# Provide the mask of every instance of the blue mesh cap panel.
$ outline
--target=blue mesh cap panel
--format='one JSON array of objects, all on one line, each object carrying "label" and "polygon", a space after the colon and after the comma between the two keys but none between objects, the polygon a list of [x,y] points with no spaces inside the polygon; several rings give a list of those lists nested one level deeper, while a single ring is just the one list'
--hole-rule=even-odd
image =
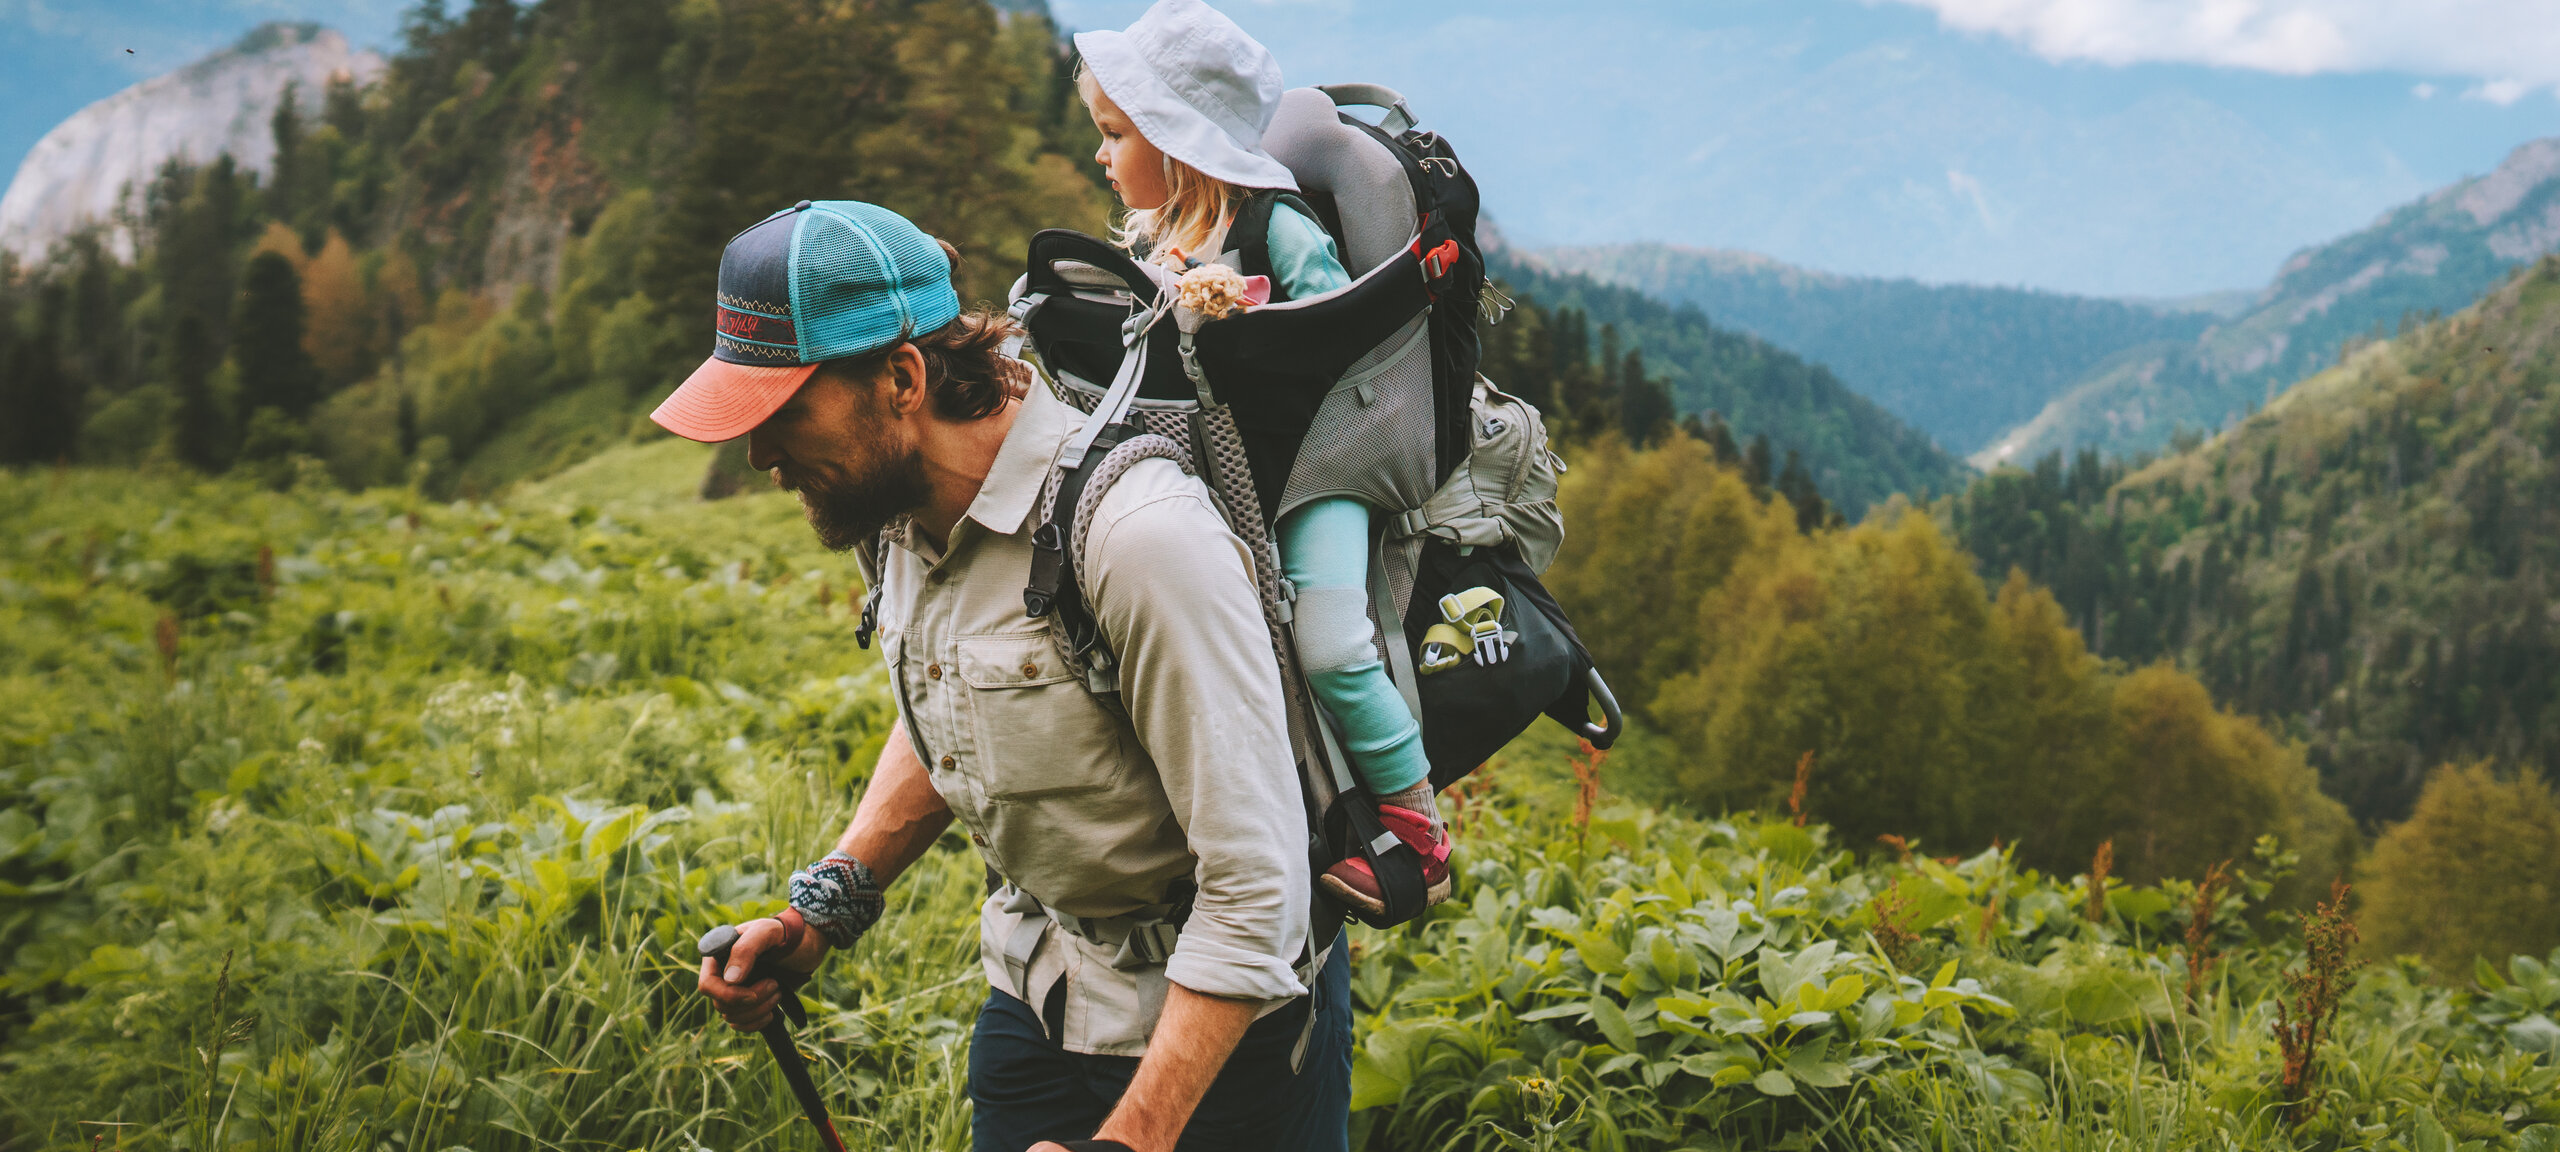
[{"label": "blue mesh cap panel", "polygon": [[786,210],[769,217],[736,236],[724,250],[719,273],[714,358],[735,363],[762,366],[805,364],[790,292],[789,264],[801,212]]},{"label": "blue mesh cap panel", "polygon": [[912,336],[935,331],[960,316],[960,303],[950,281],[950,266],[939,246],[910,222],[885,208],[856,201],[823,201],[807,210],[791,255],[790,277],[797,303],[802,352],[810,362],[871,352]]}]

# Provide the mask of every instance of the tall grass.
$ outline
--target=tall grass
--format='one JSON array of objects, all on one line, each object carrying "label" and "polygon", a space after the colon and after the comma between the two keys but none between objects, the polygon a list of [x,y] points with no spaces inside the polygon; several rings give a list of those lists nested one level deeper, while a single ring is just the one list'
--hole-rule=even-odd
[{"label": "tall grass", "polygon": [[[788,502],[768,495],[698,503],[699,449],[623,448],[502,502],[428,503],[407,492],[272,491],[145,474],[0,475],[0,1149],[799,1150],[814,1142],[758,1040],[720,1027],[692,992],[700,930],[779,908],[780,876],[823,849],[847,816],[890,725],[875,659],[852,644],[848,566],[814,549]],[[2265,902],[2288,862],[2277,844],[2209,889],[2039,875],[1999,851],[1951,862],[1895,846],[1862,860],[1817,823],[1646,810],[1683,750],[1641,733],[1606,762],[1550,732],[1521,742],[1458,799],[1460,899],[1397,932],[1355,931],[1355,1133],[1361,1148],[1830,1149],[2560,1148],[2560,973],[2521,957],[2456,991],[2403,964],[2344,983],[2298,1127],[2286,1122],[2275,1024],[2299,937]],[[905,1150],[966,1147],[965,1032],[984,991],[975,959],[981,864],[953,834],[900,882],[881,929],[807,988],[813,1026],[801,1036],[851,1145]]]}]

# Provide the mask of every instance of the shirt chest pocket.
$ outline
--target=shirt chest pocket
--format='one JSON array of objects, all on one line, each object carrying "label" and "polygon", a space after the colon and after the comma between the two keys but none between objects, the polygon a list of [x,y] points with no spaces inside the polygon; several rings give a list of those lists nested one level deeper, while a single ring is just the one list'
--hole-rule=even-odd
[{"label": "shirt chest pocket", "polygon": [[974,767],[990,798],[1015,799],[1098,790],[1113,785],[1127,770],[1133,748],[1128,729],[1117,711],[1087,691],[1081,677],[1071,674],[1046,632],[962,638],[957,644],[958,676],[965,688],[979,763]]}]

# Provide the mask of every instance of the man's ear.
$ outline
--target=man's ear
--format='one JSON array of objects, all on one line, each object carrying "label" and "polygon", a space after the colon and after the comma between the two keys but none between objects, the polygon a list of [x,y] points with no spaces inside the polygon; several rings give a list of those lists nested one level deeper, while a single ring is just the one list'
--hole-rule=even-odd
[{"label": "man's ear", "polygon": [[922,413],[929,403],[926,366],[919,349],[913,343],[902,343],[891,351],[885,363],[887,399],[893,413],[901,419]]}]

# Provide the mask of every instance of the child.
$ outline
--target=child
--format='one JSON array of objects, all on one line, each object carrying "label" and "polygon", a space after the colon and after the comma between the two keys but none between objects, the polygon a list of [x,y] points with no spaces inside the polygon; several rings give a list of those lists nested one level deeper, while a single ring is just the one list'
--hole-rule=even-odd
[{"label": "child", "polygon": [[[1292,173],[1259,147],[1282,93],[1277,65],[1265,48],[1201,0],[1160,0],[1125,32],[1079,33],[1077,88],[1104,140],[1096,156],[1129,213],[1115,240],[1135,255],[1176,269],[1218,257],[1239,210],[1270,200],[1266,250],[1247,261],[1269,267],[1273,301],[1310,297],[1350,284],[1331,238],[1297,197]],[[1283,569],[1298,591],[1294,627],[1311,688],[1343,734],[1354,770],[1378,804],[1380,819],[1422,858],[1429,903],[1447,898],[1449,842],[1434,802],[1419,725],[1377,655],[1375,628],[1367,615],[1370,509],[1352,497],[1311,500],[1282,517],[1276,527]],[[1376,912],[1385,908],[1380,886],[1364,858],[1335,863],[1320,880],[1339,897]]]}]

